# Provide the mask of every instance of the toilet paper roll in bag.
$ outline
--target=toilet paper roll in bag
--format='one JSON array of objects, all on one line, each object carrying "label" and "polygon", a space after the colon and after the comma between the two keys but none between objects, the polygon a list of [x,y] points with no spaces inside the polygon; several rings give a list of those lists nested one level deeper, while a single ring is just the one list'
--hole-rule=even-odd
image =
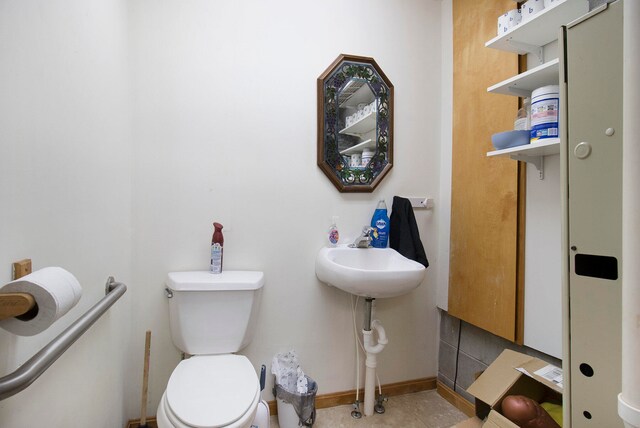
[{"label": "toilet paper roll in bag", "polygon": [[0,288],[0,293],[14,293],[18,292],[29,293],[34,297],[37,307],[37,314],[30,320],[21,320],[17,318],[11,318],[0,321],[0,327],[14,334],[22,336],[33,336],[45,330],[77,304],[80,299],[82,292],[80,284],[73,274],[60,267],[47,267],[13,281]]}]

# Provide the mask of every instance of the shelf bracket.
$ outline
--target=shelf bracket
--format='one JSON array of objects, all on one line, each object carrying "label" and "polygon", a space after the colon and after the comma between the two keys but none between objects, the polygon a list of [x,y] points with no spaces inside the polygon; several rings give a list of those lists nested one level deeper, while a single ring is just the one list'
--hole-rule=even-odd
[{"label": "shelf bracket", "polygon": [[540,65],[544,63],[543,49],[542,46],[538,46],[510,39],[505,41],[519,51],[524,53],[528,53],[536,56]]},{"label": "shelf bracket", "polygon": [[530,156],[514,154],[509,157],[514,160],[521,161],[533,164],[539,172],[539,179],[542,180],[544,179],[544,156]]}]

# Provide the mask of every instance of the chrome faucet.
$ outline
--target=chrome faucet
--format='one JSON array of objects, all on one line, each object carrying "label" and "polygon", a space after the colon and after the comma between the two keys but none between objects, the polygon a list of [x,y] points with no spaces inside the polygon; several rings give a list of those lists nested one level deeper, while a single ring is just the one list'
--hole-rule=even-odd
[{"label": "chrome faucet", "polygon": [[372,240],[372,236],[377,236],[377,231],[374,227],[365,226],[362,231],[361,235],[357,237],[353,243],[348,245],[353,248],[368,248],[370,245]]}]

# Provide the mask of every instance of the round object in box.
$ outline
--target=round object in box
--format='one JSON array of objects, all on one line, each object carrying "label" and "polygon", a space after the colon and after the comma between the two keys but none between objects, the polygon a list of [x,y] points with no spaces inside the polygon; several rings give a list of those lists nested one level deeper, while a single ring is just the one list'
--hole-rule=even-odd
[{"label": "round object in box", "polygon": [[500,150],[513,147],[529,144],[530,140],[530,132],[527,130],[517,130],[513,131],[508,131],[495,134],[492,135],[492,143],[497,150]]}]

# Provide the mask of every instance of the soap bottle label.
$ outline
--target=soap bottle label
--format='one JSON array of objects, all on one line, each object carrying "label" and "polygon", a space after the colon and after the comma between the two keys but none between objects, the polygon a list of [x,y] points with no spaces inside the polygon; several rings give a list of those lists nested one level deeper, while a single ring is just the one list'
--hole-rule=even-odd
[{"label": "soap bottle label", "polygon": [[373,238],[372,245],[377,248],[386,248],[388,239],[387,222],[383,217],[375,221],[375,227],[377,231],[378,236]]},{"label": "soap bottle label", "polygon": [[331,245],[334,246],[338,243],[339,239],[339,233],[337,229],[336,228],[332,228],[329,233],[329,238],[328,238]]},{"label": "soap bottle label", "polygon": [[386,205],[382,199],[376,209],[372,218],[371,223],[371,227],[375,228],[378,236],[374,235],[371,244],[371,246],[378,248],[386,248],[388,244],[388,230],[389,218],[387,213]]},{"label": "soap bottle label", "polygon": [[211,273],[220,274],[222,270],[222,254],[223,248],[219,243],[214,243],[211,247]]}]

